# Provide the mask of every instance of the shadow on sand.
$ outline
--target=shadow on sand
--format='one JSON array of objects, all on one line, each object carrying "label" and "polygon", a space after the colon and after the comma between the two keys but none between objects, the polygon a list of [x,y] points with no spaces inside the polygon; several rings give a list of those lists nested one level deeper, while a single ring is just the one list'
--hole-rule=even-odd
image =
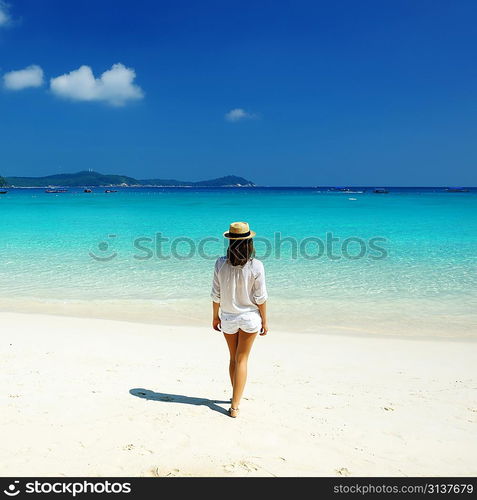
[{"label": "shadow on sand", "polygon": [[230,404],[230,400],[226,401],[218,400],[212,400],[204,398],[200,398],[181,395],[156,392],[142,388],[134,388],[129,391],[130,394],[137,397],[149,400],[173,403],[187,404],[199,406],[206,406],[212,410],[228,416],[228,411],[217,404],[218,403],[225,403]]}]

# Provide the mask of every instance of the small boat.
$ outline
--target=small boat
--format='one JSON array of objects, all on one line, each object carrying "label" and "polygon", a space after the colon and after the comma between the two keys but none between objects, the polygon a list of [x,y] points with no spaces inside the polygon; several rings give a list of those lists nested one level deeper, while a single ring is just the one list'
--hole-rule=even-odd
[{"label": "small boat", "polygon": [[0,194],[6,194],[9,192],[7,191],[0,191]]},{"label": "small boat", "polygon": [[450,187],[446,189],[447,192],[456,193],[460,193],[469,192],[469,189],[461,187]]},{"label": "small boat", "polygon": [[389,193],[389,191],[383,188],[377,188],[373,190],[373,193],[378,194],[385,194]]},{"label": "small boat", "polygon": [[350,190],[350,188],[346,187],[333,187],[329,189],[332,191],[347,192],[351,191]]},{"label": "small boat", "polygon": [[118,191],[116,190],[112,190],[108,189],[104,191],[106,192],[104,193],[115,193]]},{"label": "small boat", "polygon": [[341,192],[349,194],[361,194],[365,192],[362,190],[358,190],[348,187],[333,187],[329,189],[331,190],[329,191]]},{"label": "small boat", "polygon": [[92,190],[87,188],[82,192],[87,193],[92,193]]},{"label": "small boat", "polygon": [[63,193],[68,191],[65,189],[47,189],[46,188],[45,193]]}]

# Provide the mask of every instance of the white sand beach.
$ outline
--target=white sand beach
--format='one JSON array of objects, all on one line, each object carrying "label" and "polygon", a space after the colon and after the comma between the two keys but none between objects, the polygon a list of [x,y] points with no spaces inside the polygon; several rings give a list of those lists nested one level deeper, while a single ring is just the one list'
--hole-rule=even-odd
[{"label": "white sand beach", "polygon": [[205,326],[183,327],[0,312],[2,361],[0,475],[7,476],[336,476],[477,475],[477,342],[470,339],[419,339],[320,332],[313,334],[273,331],[257,340],[249,363],[249,380],[238,420],[225,415],[230,394],[227,367],[227,347],[221,335]]}]

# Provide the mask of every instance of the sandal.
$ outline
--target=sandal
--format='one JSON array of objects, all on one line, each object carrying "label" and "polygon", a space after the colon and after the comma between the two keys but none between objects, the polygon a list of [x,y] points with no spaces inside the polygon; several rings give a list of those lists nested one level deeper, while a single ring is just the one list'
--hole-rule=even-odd
[{"label": "sandal", "polygon": [[240,411],[239,408],[236,408],[230,407],[228,411],[230,417],[234,418],[238,417],[239,411]]}]

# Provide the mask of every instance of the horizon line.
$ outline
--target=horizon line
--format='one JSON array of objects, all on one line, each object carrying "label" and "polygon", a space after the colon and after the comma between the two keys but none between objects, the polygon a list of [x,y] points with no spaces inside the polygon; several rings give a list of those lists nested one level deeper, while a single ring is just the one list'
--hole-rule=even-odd
[{"label": "horizon line", "polygon": [[[77,186],[68,186],[56,185],[59,187],[67,187],[71,189],[79,189],[84,186],[97,187],[108,187],[112,186],[124,189],[131,188],[149,188],[153,187],[170,188],[212,188],[216,189],[229,188],[243,189],[266,188],[305,189],[330,188],[336,189],[365,188],[372,188],[376,189],[383,188],[423,188],[430,189],[434,188],[438,189],[443,188],[459,189],[463,188],[468,189],[477,189],[477,186],[465,185],[397,185],[381,184],[359,185],[347,185],[343,186],[331,185],[262,185],[256,184],[252,185],[225,185],[221,186],[191,185],[162,185],[158,184],[154,185],[129,185],[125,186],[109,184],[92,186],[88,184]],[[3,189],[39,189],[51,186],[37,185],[39,186],[4,186]]]}]

